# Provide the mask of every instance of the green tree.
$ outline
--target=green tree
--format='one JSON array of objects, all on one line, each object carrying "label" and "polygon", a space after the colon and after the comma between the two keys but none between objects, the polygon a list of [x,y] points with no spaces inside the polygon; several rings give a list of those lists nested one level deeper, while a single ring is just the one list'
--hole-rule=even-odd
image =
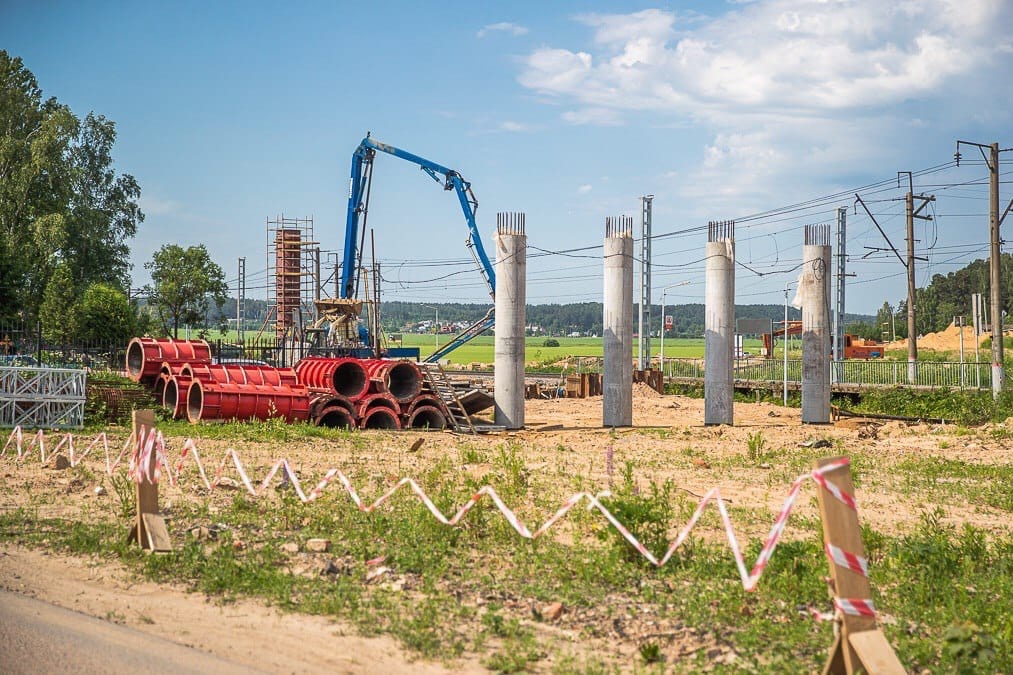
[{"label": "green tree", "polygon": [[127,242],[144,216],[136,205],[141,191],[130,175],[117,176],[112,169],[112,147],[116,136],[113,122],[90,113],[82,124],[68,107],[53,98],[44,99],[37,80],[20,59],[0,49],[0,318],[39,316],[46,286],[58,265],[67,263],[76,298],[91,282],[99,281],[125,286],[129,269]]},{"label": "green tree", "polygon": [[74,281],[78,288],[83,289],[94,283],[112,284],[121,289],[129,288],[130,280],[129,247],[126,241],[135,236],[138,224],[143,222],[144,216],[137,204],[141,191],[134,177],[128,174],[118,175],[113,171],[112,149],[116,137],[115,124],[101,115],[89,113],[79,127],[79,132],[68,150],[71,167],[71,197],[64,222],[64,235],[60,251],[61,257],[71,265]]},{"label": "green tree", "polygon": [[226,300],[227,287],[223,270],[211,258],[203,245],[189,247],[185,249],[175,244],[166,244],[154,254],[152,261],[145,263],[145,268],[151,271],[153,286],[149,290],[149,301],[166,331],[178,338],[178,327],[182,324],[206,326],[207,313],[212,300],[219,310]]},{"label": "green tree", "polygon": [[81,299],[77,325],[77,339],[87,342],[121,342],[125,344],[135,333],[137,326],[137,318],[124,293],[114,286],[101,283],[92,283],[85,291]]},{"label": "green tree", "polygon": [[9,317],[26,312],[34,317],[40,307],[45,287],[57,264],[56,254],[63,241],[63,219],[69,196],[70,173],[67,160],[68,148],[77,131],[77,121],[69,109],[52,98],[45,100],[33,74],[24,67],[22,60],[0,49],[0,271],[0,312]]},{"label": "green tree", "polygon": [[43,336],[48,340],[66,344],[72,341],[75,336],[77,328],[79,308],[71,271],[69,265],[59,264],[46,287],[39,314],[42,325]]},{"label": "green tree", "polygon": [[883,339],[892,340],[894,336],[894,332],[896,319],[895,314],[895,309],[890,305],[888,301],[884,301],[883,305],[877,312],[875,323],[875,335],[870,337],[877,340]]}]

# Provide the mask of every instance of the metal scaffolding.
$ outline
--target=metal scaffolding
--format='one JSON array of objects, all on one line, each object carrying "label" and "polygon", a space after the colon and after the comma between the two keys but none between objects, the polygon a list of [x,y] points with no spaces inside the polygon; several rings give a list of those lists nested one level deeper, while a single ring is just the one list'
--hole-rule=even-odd
[{"label": "metal scaffolding", "polygon": [[316,256],[314,251],[313,218],[288,218],[283,215],[267,220],[268,310],[275,318],[275,333],[279,340],[291,329],[298,330],[315,317],[316,312],[313,301],[319,281],[315,278]]},{"label": "metal scaffolding", "polygon": [[75,369],[0,367],[0,427],[47,428],[79,428],[83,426],[84,416],[86,371]]}]

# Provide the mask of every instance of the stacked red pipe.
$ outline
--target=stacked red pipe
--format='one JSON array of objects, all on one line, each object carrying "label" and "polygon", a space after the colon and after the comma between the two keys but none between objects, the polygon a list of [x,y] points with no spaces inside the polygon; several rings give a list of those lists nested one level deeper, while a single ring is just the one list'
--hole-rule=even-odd
[{"label": "stacked red pipe", "polygon": [[288,422],[305,421],[309,419],[309,391],[303,386],[231,383],[193,379],[188,388],[186,411],[188,420],[193,423],[210,419],[235,419],[239,420],[256,419],[264,420],[280,416]]},{"label": "stacked red pipe", "polygon": [[301,383],[309,387],[313,394],[310,415],[316,425],[352,428],[376,429],[444,429],[447,425],[447,411],[441,400],[431,393],[423,391],[423,376],[417,365],[408,361],[372,359],[309,357],[297,363],[295,369]]},{"label": "stacked red pipe", "polygon": [[212,363],[210,346],[203,340],[181,340],[145,337],[132,339],[127,347],[126,368],[129,376],[136,381],[151,385],[175,418],[186,418],[193,422],[211,419],[264,419],[279,417],[291,422],[309,420],[320,426],[371,429],[445,429],[450,415],[443,401],[431,392],[425,391],[421,370],[413,362],[396,360],[310,357],[303,359],[294,368],[278,368],[262,365]]},{"label": "stacked red pipe", "polygon": [[128,344],[125,363],[128,376],[135,381],[151,385],[155,383],[164,364],[175,368],[187,363],[211,363],[211,347],[205,340],[177,340],[169,338],[134,337]]}]

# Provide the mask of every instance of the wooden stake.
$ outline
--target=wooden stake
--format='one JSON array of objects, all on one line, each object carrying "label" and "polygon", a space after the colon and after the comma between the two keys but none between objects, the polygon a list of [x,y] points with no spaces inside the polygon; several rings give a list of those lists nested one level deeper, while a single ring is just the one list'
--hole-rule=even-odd
[{"label": "wooden stake", "polygon": [[[829,658],[823,670],[824,675],[851,675],[861,672],[876,675],[880,673],[901,675],[906,672],[885,637],[877,626],[875,618],[842,613],[840,632],[832,645]],[[821,486],[818,491],[818,499],[823,523],[824,541],[834,547],[864,558],[865,554],[856,510],[849,507]],[[830,559],[830,570],[834,593],[839,598],[871,601],[871,585],[867,577]],[[845,494],[854,496],[854,488],[848,464],[824,474],[827,481],[834,484]],[[839,457],[819,459],[815,465],[819,468],[843,460]]]},{"label": "wooden stake", "polygon": [[[156,453],[152,452],[149,458],[147,467],[137,467],[141,474],[136,483],[136,514],[135,521],[128,536],[128,542],[138,542],[142,549],[154,552],[167,552],[172,550],[172,544],[163,518],[159,512],[157,483],[149,481],[146,474],[153,475],[157,461]],[[156,433],[154,413],[151,409],[133,411],[133,431],[136,441],[135,452],[141,452],[150,435]]]}]

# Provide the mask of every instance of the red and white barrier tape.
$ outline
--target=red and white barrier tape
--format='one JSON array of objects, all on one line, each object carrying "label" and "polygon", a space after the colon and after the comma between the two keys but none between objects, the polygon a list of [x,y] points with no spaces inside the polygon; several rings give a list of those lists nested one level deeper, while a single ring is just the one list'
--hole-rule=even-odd
[{"label": "red and white barrier tape", "polygon": [[868,563],[866,558],[843,550],[829,543],[825,543],[825,551],[829,560],[837,564],[865,577],[868,577]]},{"label": "red and white barrier tape", "polygon": [[873,603],[870,599],[851,599],[835,597],[833,600],[835,608],[845,614],[856,616],[860,616],[875,617],[875,609]]},{"label": "red and white barrier tape", "polygon": [[[747,571],[745,560],[719,489],[714,487],[704,495],[690,519],[659,560],[599,501],[609,493],[594,494],[583,492],[571,495],[552,516],[533,533],[503,501],[491,485],[482,486],[452,517],[447,517],[412,478],[404,477],[372,503],[365,504],[345,474],[332,467],[310,492],[306,493],[287,459],[278,459],[258,486],[253,484],[236,450],[229,448],[217,466],[213,478],[209,479],[195,442],[187,439],[174,467],[169,460],[162,434],[157,432],[145,435],[145,442],[130,455],[128,474],[135,480],[145,479],[158,483],[164,470],[170,485],[177,485],[186,459],[192,459],[206,488],[211,491],[218,487],[230,459],[246,489],[254,497],[262,496],[280,470],[302,502],[315,501],[336,478],[360,511],[371,512],[383,504],[403,487],[407,486],[441,524],[454,526],[484,497],[488,497],[520,536],[531,540],[541,536],[581,501],[588,501],[588,510],[597,509],[614,528],[649,562],[658,567],[667,563],[698,522],[708,504],[713,502],[718,509],[743,587],[747,592],[755,589],[780,539],[803,483],[811,478],[847,505],[854,507],[854,500],[825,478],[826,473],[848,465],[846,458],[799,476],[793,483],[751,570]],[[25,451],[21,429],[15,428],[0,454],[2,458],[11,443],[15,443],[19,462],[38,444],[44,463],[47,459],[41,430]],[[123,450],[115,460],[111,459],[105,435],[101,433],[77,460],[83,459],[101,440],[105,449],[107,473],[111,475],[134,444],[134,436],[128,438]],[[50,456],[54,455],[66,443],[74,465],[73,437],[68,433]],[[864,566],[864,559],[855,557],[859,564]],[[150,461],[154,452],[155,462]]]}]

